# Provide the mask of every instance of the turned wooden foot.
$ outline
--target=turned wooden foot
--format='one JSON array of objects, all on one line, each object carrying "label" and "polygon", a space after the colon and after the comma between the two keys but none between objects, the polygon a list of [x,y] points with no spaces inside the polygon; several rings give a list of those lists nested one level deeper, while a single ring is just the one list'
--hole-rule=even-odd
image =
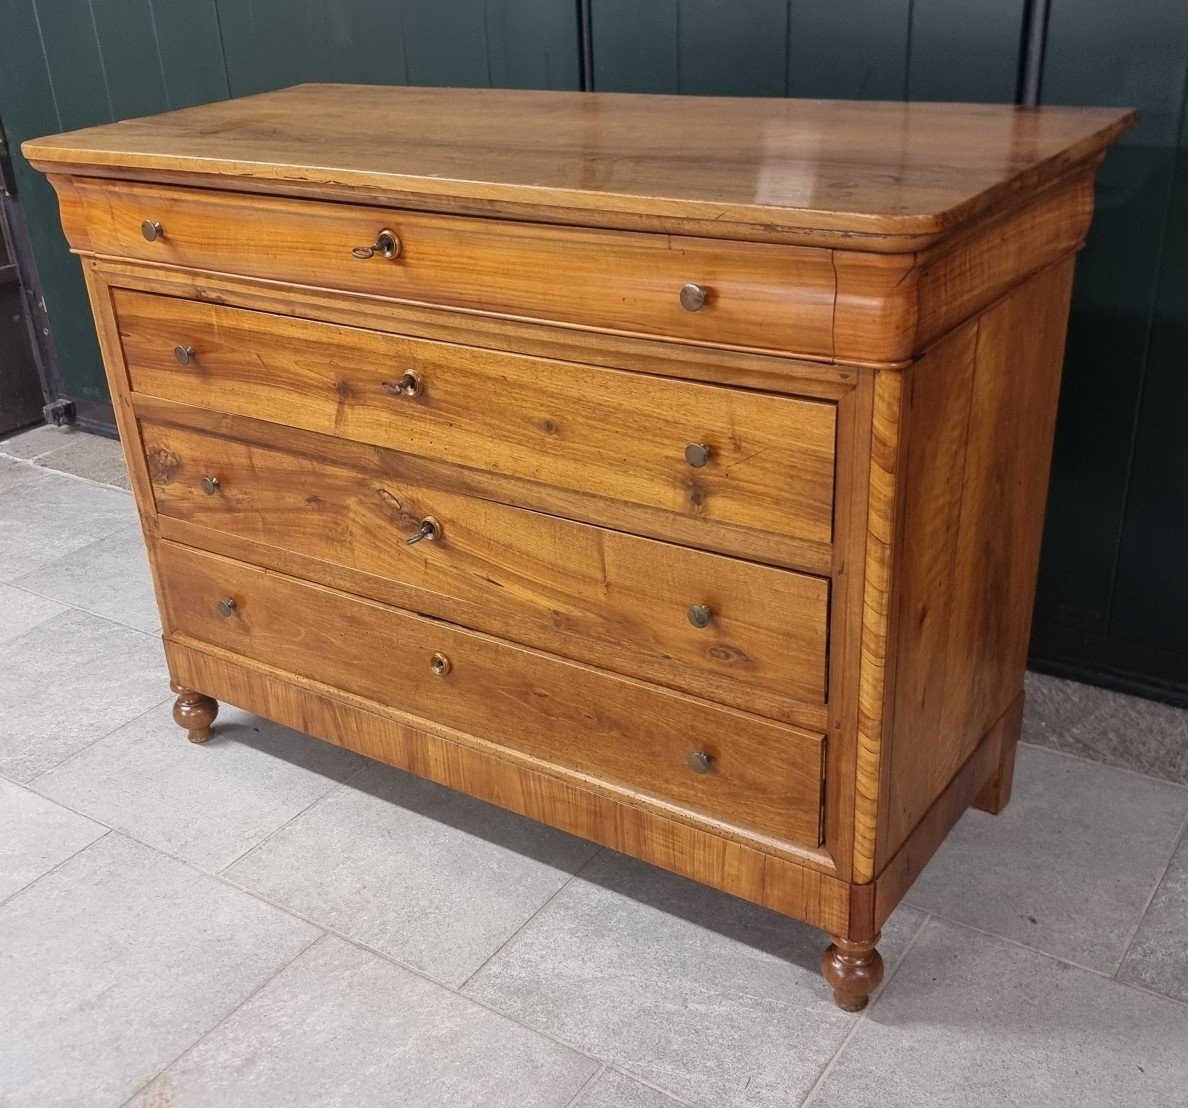
[{"label": "turned wooden foot", "polygon": [[875,946],[880,936],[876,934],[870,941],[854,941],[834,936],[833,941],[822,956],[821,966],[824,978],[833,989],[836,1005],[845,1011],[856,1012],[865,1008],[871,994],[881,982],[884,970],[882,958]]},{"label": "turned wooden foot", "polygon": [[201,744],[211,738],[211,726],[218,714],[218,703],[215,699],[172,682],[171,689],[179,695],[173,707],[173,716],[178,725],[187,730],[189,741]]}]

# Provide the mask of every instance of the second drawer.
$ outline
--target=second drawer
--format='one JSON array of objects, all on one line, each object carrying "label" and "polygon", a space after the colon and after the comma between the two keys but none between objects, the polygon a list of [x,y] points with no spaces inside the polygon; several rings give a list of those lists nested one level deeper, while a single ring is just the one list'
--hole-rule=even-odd
[{"label": "second drawer", "polygon": [[[143,434],[154,494],[166,536],[174,520],[279,549],[281,567],[288,552],[313,561],[297,568],[302,575],[494,635],[779,719],[804,721],[803,706],[825,703],[828,580],[650,540],[415,483],[385,473],[362,471],[260,445],[161,424],[144,423]],[[409,546],[428,519],[436,534]]]}]

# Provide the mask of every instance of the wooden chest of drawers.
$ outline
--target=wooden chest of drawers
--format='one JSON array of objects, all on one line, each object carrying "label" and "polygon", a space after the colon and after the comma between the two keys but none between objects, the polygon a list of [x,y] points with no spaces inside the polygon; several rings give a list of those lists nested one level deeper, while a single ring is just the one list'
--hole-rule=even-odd
[{"label": "wooden chest of drawers", "polygon": [[966,806],[1000,810],[1009,793],[1074,255],[1089,228],[1095,166],[1132,117],[1113,111],[307,86],[28,143],[24,152],[58,189],[66,233],[84,268],[156,583],[179,724],[206,740],[221,699],[815,924],[833,936],[822,967],[842,1007],[859,1009],[881,977],[878,930]]}]

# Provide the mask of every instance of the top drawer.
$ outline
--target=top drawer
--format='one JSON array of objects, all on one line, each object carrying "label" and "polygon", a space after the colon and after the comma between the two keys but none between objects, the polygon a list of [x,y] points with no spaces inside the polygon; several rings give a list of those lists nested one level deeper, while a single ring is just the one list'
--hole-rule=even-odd
[{"label": "top drawer", "polygon": [[[330,202],[296,200],[204,190],[78,180],[76,188],[84,210],[90,249],[98,253],[528,318],[716,344],[826,356],[833,354],[834,273],[829,251],[788,246],[567,227],[419,213]],[[357,258],[352,250],[374,244],[383,229],[393,230],[401,242],[398,256]],[[706,290],[705,304],[694,311],[682,306],[682,288],[689,283]],[[161,229],[152,242],[141,231],[145,220]]]}]

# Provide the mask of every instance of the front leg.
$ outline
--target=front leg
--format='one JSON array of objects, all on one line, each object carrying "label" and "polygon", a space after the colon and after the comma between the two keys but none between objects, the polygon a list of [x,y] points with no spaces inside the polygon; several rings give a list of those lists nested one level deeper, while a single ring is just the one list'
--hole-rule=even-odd
[{"label": "front leg", "polygon": [[884,969],[881,956],[875,947],[881,935],[877,934],[870,940],[852,940],[832,935],[833,941],[823,954],[821,964],[823,977],[833,989],[837,1007],[849,1012],[857,1012],[865,1008],[871,994],[882,981]]},{"label": "front leg", "polygon": [[218,703],[215,699],[171,681],[171,690],[178,694],[173,709],[173,716],[177,724],[187,730],[189,741],[196,743],[201,743],[211,739],[211,726],[218,714]]}]

